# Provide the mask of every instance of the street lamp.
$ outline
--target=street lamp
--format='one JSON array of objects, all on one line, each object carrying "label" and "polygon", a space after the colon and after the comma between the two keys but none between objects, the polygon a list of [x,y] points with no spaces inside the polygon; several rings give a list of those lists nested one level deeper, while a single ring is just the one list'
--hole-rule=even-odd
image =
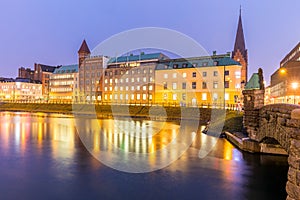
[{"label": "street lamp", "polygon": [[295,103],[295,94],[296,90],[298,87],[298,83],[297,82],[293,82],[292,85],[293,90],[294,88],[294,105]]}]

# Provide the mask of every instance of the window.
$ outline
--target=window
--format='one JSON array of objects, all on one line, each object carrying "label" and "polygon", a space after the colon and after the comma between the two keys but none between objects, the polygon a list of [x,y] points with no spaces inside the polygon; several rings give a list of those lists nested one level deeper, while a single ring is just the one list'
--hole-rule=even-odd
[{"label": "window", "polygon": [[108,82],[108,80],[106,78],[104,82],[107,84]]},{"label": "window", "polygon": [[185,101],[186,99],[186,94],[184,92],[182,95],[182,100]]},{"label": "window", "polygon": [[202,76],[205,77],[207,76],[207,72],[202,72]]},{"label": "window", "polygon": [[177,73],[173,73],[173,78],[177,78]]},{"label": "window", "polygon": [[140,89],[140,85],[138,85],[137,88],[138,92]]},{"label": "window", "polygon": [[229,81],[225,81],[224,83],[224,87],[227,88],[229,88]]},{"label": "window", "polygon": [[131,94],[131,100],[134,100],[135,95],[133,94]]},{"label": "window", "polygon": [[224,75],[227,76],[229,75],[229,70],[225,70]]},{"label": "window", "polygon": [[131,86],[131,90],[134,91],[134,86]]},{"label": "window", "polygon": [[196,72],[193,72],[192,75],[192,77],[196,77]]},{"label": "window", "polygon": [[143,79],[143,82],[146,82],[147,80],[147,78],[145,76]]},{"label": "window", "polygon": [[235,75],[237,79],[241,78],[241,72],[240,71],[237,71],[236,70]]},{"label": "window", "polygon": [[182,89],[186,89],[186,82],[183,82],[182,85]]},{"label": "window", "polygon": [[151,91],[153,90],[153,86],[151,84],[149,87],[150,92]]},{"label": "window", "polygon": [[235,85],[236,90],[237,89],[240,89],[241,87],[241,85],[239,83]]},{"label": "window", "polygon": [[172,83],[172,88],[173,90],[177,89],[177,83],[175,82]]},{"label": "window", "polygon": [[163,83],[164,87],[164,90],[167,90],[167,83],[165,82]]},{"label": "window", "polygon": [[196,89],[196,82],[192,82],[192,89]]},{"label": "window", "polygon": [[177,94],[173,94],[173,99],[174,101],[177,100]]},{"label": "window", "polygon": [[207,100],[207,93],[202,93],[202,100],[205,101]]},{"label": "window", "polygon": [[147,86],[143,86],[143,90],[146,91],[147,90]]},{"label": "window", "polygon": [[167,79],[168,78],[168,74],[164,74],[164,78]]},{"label": "window", "polygon": [[196,63],[194,63],[192,64],[194,68],[198,66],[198,64]]},{"label": "window", "polygon": [[218,65],[218,61],[214,61],[214,65],[217,66]]},{"label": "window", "polygon": [[127,85],[125,89],[127,92],[129,89],[129,87]]},{"label": "window", "polygon": [[131,78],[131,82],[134,82],[134,78]]},{"label": "window", "polygon": [[213,74],[213,76],[218,76],[218,71],[214,71]]},{"label": "window", "polygon": [[129,96],[128,94],[125,94],[125,99],[128,100]]},{"label": "window", "polygon": [[140,82],[140,77],[137,77],[137,82]]},{"label": "window", "polygon": [[228,102],[229,98],[229,93],[225,93],[225,100],[227,100]]},{"label": "window", "polygon": [[166,93],[163,94],[163,99],[166,100],[167,100],[167,96],[168,97]]},{"label": "window", "polygon": [[204,62],[203,61],[202,66],[207,66],[208,64],[208,62]]},{"label": "window", "polygon": [[112,84],[112,79],[110,79],[110,84]]},{"label": "window", "polygon": [[182,68],[187,68],[188,64],[187,63],[183,63],[182,66]]},{"label": "window", "polygon": [[[129,79],[127,77],[126,79],[126,83],[128,83]],[[128,72],[128,71],[127,70],[127,72]]]},{"label": "window", "polygon": [[140,100],[140,94],[137,94],[137,100]]},{"label": "window", "polygon": [[218,83],[219,82],[215,81],[213,83],[213,88],[216,89],[218,88]]},{"label": "window", "polygon": [[120,100],[123,100],[123,94],[120,94]]},{"label": "window", "polygon": [[115,83],[118,83],[118,79],[115,79]]},{"label": "window", "polygon": [[146,94],[143,94],[143,100],[146,100],[147,96]]},{"label": "window", "polygon": [[218,94],[217,93],[213,93],[213,100],[216,101],[218,100]]},{"label": "window", "polygon": [[114,96],[115,101],[116,100],[118,100],[118,95],[116,93]]},{"label": "window", "polygon": [[178,64],[173,64],[173,69],[177,69],[178,68]]},{"label": "window", "polygon": [[186,78],[187,77],[187,73],[185,71],[182,75],[183,78]]},{"label": "window", "polygon": [[202,89],[207,89],[207,82],[202,82]]}]

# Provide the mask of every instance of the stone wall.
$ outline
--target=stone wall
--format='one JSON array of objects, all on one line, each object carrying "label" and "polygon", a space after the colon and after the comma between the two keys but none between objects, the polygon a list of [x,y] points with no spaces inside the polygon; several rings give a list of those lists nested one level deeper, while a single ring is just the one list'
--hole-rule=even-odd
[{"label": "stone wall", "polygon": [[[276,139],[283,148],[287,151],[289,156],[288,159],[289,167],[288,176],[288,180],[286,186],[286,190],[288,194],[287,200],[295,200],[300,199],[300,106],[296,105],[282,104],[276,104],[264,106],[261,105],[261,101],[259,96],[258,103],[248,103],[248,105],[245,105],[244,126],[245,126],[249,135],[250,139],[260,142],[265,138],[272,138]],[[257,91],[248,92],[248,96],[249,95],[261,94]]]}]

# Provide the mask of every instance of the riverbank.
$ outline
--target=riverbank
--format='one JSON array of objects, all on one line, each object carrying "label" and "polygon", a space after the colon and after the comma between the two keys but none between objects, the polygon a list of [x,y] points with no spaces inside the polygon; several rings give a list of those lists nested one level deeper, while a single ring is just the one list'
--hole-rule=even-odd
[{"label": "riverbank", "polygon": [[[199,124],[204,125],[210,120],[212,109],[210,108],[181,107],[163,107],[155,105],[151,106],[127,105],[103,105],[81,104],[48,104],[44,103],[39,104],[29,103],[2,103],[0,106],[0,111],[25,112],[38,112],[51,113],[68,114],[72,115],[75,113],[81,115],[94,115],[96,114],[98,118],[117,117],[147,118],[156,119],[164,119],[170,121],[176,120],[176,121],[184,119],[185,120],[199,120]],[[224,131],[234,132],[242,130],[242,113],[238,113],[237,111],[227,111],[225,120]],[[218,110],[213,111],[218,113]],[[219,111],[222,113],[222,110]]]}]

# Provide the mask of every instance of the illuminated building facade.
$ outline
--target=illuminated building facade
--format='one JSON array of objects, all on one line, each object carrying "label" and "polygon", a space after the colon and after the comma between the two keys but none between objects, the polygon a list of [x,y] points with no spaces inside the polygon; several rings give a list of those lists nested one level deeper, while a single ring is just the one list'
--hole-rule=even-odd
[{"label": "illuminated building facade", "polygon": [[40,64],[35,63],[34,66],[34,79],[35,81],[39,81],[42,83],[42,87],[43,99],[47,101],[49,100],[50,85],[49,83],[50,79],[50,75],[55,71],[55,69],[59,68],[59,66],[51,66]]},{"label": "illuminated building facade", "polygon": [[169,58],[161,53],[144,54],[143,52],[139,55],[135,55],[123,56],[115,58],[111,58],[108,63],[103,77],[99,85],[102,102],[108,103],[121,104],[150,104],[154,102],[155,88],[155,69],[159,61]]},{"label": "illuminated building facade", "polygon": [[85,40],[84,40],[78,52],[79,61],[79,93],[78,102],[83,102],[94,103],[101,100],[101,96],[99,94],[100,89],[99,88],[99,82],[104,72],[108,59],[107,57],[103,56],[91,56],[91,53],[89,49]]},{"label": "illuminated building facade", "polygon": [[12,101],[17,102],[15,101],[30,102],[36,102],[42,100],[43,97],[42,92],[42,85],[39,81],[35,81],[28,79],[19,78],[15,79],[11,79],[1,78],[0,81],[0,100],[3,101]]},{"label": "illuminated building facade", "polygon": [[78,100],[78,93],[79,95],[78,88],[78,66],[77,64],[75,65],[70,65],[62,66],[59,68],[55,69],[55,71],[50,76],[50,102],[58,102],[71,103]]},{"label": "illuminated building facade", "polygon": [[19,78],[23,78],[28,79],[35,80],[34,77],[35,71],[29,68],[26,68],[26,69],[23,67],[22,67],[18,69],[18,76]]},{"label": "illuminated building facade", "polygon": [[236,61],[230,58],[230,54],[224,55],[215,55],[211,57],[201,57],[177,59],[173,59],[162,61],[157,65],[155,72],[155,103],[162,104],[194,106],[217,105],[221,106],[225,103],[228,105],[234,105],[240,101],[241,95],[241,70],[242,66]]}]

